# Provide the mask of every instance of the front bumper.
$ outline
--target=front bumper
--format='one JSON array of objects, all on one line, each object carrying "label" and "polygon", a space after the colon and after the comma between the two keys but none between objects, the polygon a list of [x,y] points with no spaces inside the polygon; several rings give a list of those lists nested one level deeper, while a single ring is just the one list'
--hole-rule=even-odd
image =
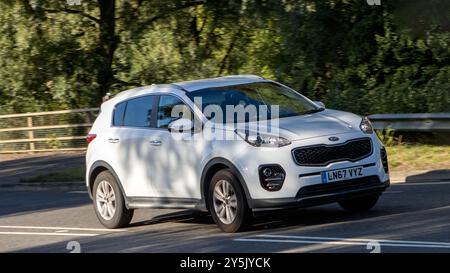
[{"label": "front bumper", "polygon": [[380,195],[390,184],[389,180],[382,182],[379,180],[378,176],[369,176],[356,179],[324,184],[319,184],[302,187],[297,193],[294,198],[253,199],[251,201],[251,205],[253,212],[282,209],[308,207],[320,205],[363,196],[372,195]]}]

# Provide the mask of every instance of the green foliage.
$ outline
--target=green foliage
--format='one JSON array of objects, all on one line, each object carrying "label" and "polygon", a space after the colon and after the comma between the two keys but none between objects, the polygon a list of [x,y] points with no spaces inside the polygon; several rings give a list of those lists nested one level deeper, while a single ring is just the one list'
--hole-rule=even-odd
[{"label": "green foliage", "polygon": [[386,128],[383,130],[376,130],[376,133],[381,142],[386,146],[389,147],[397,145],[402,145],[402,135],[396,136],[395,135],[395,131],[391,128]]},{"label": "green foliage", "polygon": [[57,140],[57,135],[53,133],[54,134],[50,134],[47,136],[48,140],[46,141],[49,148],[53,149],[57,149],[61,148],[62,145],[60,140],[58,138]]},{"label": "green foliage", "polygon": [[[253,0],[176,0],[170,1],[148,0],[107,0],[103,1],[81,0],[81,6],[70,6],[64,1],[33,0],[11,1],[0,1],[0,113],[21,112],[98,106],[106,92],[116,93],[136,86],[242,73],[258,74],[288,84],[313,99],[321,100],[329,107],[355,112],[360,114],[410,112],[450,112],[450,14],[448,0],[382,1],[382,6],[368,6],[366,1],[352,0],[257,1]],[[113,11],[112,16],[106,11]]]}]

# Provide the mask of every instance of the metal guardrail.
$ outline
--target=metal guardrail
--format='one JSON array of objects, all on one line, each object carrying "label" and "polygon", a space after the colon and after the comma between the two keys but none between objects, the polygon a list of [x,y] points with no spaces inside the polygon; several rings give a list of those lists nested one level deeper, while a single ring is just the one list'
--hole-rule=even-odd
[{"label": "metal guardrail", "polygon": [[386,128],[391,128],[396,131],[407,132],[450,132],[450,113],[417,113],[412,114],[378,114],[370,115],[369,117],[375,129],[382,130]]}]

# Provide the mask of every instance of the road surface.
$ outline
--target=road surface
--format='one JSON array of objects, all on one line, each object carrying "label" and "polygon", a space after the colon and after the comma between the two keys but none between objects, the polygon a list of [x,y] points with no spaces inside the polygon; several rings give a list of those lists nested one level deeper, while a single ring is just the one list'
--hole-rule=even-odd
[{"label": "road surface", "polygon": [[402,183],[392,185],[382,197],[376,207],[370,213],[347,213],[334,204],[282,213],[271,214],[256,219],[253,227],[243,233],[227,234],[220,231],[208,215],[201,216],[185,210],[137,210],[131,226],[124,229],[110,230],[103,228],[96,218],[91,202],[85,190],[28,190],[0,189],[0,252],[68,252],[72,250],[84,252],[331,252],[450,252],[450,182],[437,181],[422,183]]}]

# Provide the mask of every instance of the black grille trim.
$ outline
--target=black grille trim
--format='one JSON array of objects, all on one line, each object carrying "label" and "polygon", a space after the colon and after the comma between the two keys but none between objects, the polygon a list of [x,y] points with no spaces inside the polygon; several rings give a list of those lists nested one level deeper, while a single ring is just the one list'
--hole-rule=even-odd
[{"label": "black grille trim", "polygon": [[[297,165],[304,166],[325,166],[333,162],[346,161],[354,162],[365,158],[373,154],[373,150],[372,139],[365,137],[367,138],[361,138],[348,140],[343,143],[329,145],[323,144],[315,145],[300,147],[296,148],[291,151],[294,161]],[[299,162],[299,161],[295,153],[300,150],[327,149],[325,148],[334,148],[336,147],[342,147],[344,151],[341,151],[341,154],[331,158],[324,158],[324,162],[315,162],[311,163],[311,161],[307,162]],[[345,156],[345,150],[346,146],[355,142],[363,142],[367,141],[370,146],[370,152],[365,152],[358,156],[352,157]]]},{"label": "black grille trim", "polygon": [[296,196],[298,199],[314,197],[323,195],[344,193],[345,192],[355,190],[362,190],[382,185],[378,177],[379,176],[367,176],[367,177],[335,182],[305,186],[301,188],[298,192]]}]

